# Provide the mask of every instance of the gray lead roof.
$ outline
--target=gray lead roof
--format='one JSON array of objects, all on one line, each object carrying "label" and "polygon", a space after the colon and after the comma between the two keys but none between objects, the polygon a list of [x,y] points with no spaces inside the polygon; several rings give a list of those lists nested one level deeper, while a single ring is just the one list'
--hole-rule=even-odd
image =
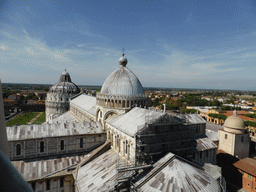
[{"label": "gray lead roof", "polygon": [[49,92],[54,92],[67,93],[78,94],[80,92],[79,89],[76,84],[74,84],[71,80],[71,78],[68,72],[66,72],[66,71],[62,73],[58,82],[56,83],[51,87]]},{"label": "gray lead roof", "polygon": [[80,135],[85,134],[98,134],[103,133],[103,129],[101,123],[97,121],[96,122],[92,121],[88,122],[72,122],[62,123],[44,124],[22,125],[18,126],[6,127],[7,131],[7,133],[8,141],[23,140],[29,139],[33,139],[49,137],[70,136]]},{"label": "gray lead roof", "polygon": [[159,192],[163,191],[184,192],[194,192],[198,191],[205,192],[220,192],[220,187],[218,183],[215,179],[198,167],[191,163],[169,152],[167,155],[154,164],[154,168],[144,177],[134,185],[139,186],[142,191]]},{"label": "gray lead roof", "polygon": [[103,94],[110,95],[125,96],[129,96],[144,95],[144,91],[142,86],[139,80],[133,72],[127,68],[121,65],[120,64],[120,68],[116,69],[113,73],[110,74],[104,83],[102,87],[101,92]]}]

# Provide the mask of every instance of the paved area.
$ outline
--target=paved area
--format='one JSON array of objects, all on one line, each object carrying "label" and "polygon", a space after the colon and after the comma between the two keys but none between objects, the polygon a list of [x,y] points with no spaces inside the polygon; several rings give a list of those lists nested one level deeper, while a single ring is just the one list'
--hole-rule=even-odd
[{"label": "paved area", "polygon": [[43,112],[41,112],[33,118],[30,122],[28,122],[29,125],[33,123],[38,117],[42,115]]}]

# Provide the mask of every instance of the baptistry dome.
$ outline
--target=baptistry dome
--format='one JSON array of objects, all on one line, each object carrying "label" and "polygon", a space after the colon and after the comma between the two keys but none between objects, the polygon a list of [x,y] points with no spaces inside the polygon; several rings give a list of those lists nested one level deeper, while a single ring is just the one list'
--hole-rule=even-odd
[{"label": "baptistry dome", "polygon": [[80,92],[79,89],[76,84],[74,84],[71,80],[71,78],[68,72],[65,70],[61,75],[59,81],[56,83],[51,87],[49,92],[59,93],[63,93],[78,94]]},{"label": "baptistry dome", "polygon": [[133,72],[127,68],[126,67],[126,66],[128,62],[126,58],[125,58],[123,53],[123,55],[119,60],[120,67],[110,74],[104,83],[101,90],[101,94],[109,95],[124,96],[130,96],[134,97],[135,96],[144,95],[144,91],[142,86],[139,80]]},{"label": "baptistry dome", "polygon": [[69,73],[65,70],[61,75],[59,81],[52,86],[47,94],[46,103],[46,121],[51,123],[53,119],[64,113],[69,110],[70,106],[69,102],[72,97],[80,93],[79,89],[76,84],[74,84],[71,80]]}]

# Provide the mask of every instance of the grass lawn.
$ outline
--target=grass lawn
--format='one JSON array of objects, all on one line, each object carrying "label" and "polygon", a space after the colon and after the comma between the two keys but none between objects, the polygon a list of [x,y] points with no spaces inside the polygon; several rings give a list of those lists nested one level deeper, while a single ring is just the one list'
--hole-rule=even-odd
[{"label": "grass lawn", "polygon": [[46,120],[46,115],[44,111],[32,124],[36,124],[39,123],[40,124],[45,122]]},{"label": "grass lawn", "polygon": [[7,126],[17,125],[15,124],[18,123],[18,125],[22,125],[26,124],[30,121],[37,115],[38,115],[39,112],[30,112],[32,113],[28,113],[21,116],[15,118],[11,120],[6,123],[6,127]]}]

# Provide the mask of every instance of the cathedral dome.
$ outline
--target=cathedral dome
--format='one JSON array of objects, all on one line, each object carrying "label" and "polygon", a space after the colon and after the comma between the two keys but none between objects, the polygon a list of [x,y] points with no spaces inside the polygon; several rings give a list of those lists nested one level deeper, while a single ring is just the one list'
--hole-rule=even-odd
[{"label": "cathedral dome", "polygon": [[63,93],[67,93],[78,94],[80,92],[79,89],[76,84],[74,84],[71,80],[71,78],[68,72],[65,70],[61,75],[59,81],[56,83],[51,87],[49,92]]},{"label": "cathedral dome", "polygon": [[124,56],[124,53],[123,56],[119,60],[120,68],[116,69],[113,73],[110,74],[104,83],[101,90],[101,94],[109,95],[124,96],[131,96],[144,95],[144,91],[142,86],[139,80],[133,72],[127,68],[126,69],[127,60]]},{"label": "cathedral dome", "polygon": [[238,116],[237,115],[236,109],[233,113],[233,115],[227,118],[225,121],[223,126],[225,127],[223,128],[227,130],[225,131],[236,130],[245,130],[245,127],[243,119]]}]

